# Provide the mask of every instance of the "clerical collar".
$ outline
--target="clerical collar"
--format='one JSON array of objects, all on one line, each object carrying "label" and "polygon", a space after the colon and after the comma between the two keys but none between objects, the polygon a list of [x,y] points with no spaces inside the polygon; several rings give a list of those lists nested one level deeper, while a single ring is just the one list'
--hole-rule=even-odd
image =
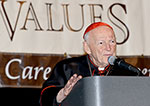
[{"label": "clerical collar", "polygon": [[98,70],[104,70],[106,68],[102,67],[104,68],[98,67]]},{"label": "clerical collar", "polygon": [[99,67],[93,63],[93,62],[89,55],[87,55],[88,62],[89,68],[89,69],[91,76],[96,75],[102,75],[100,76],[106,75],[107,76],[109,72],[108,70],[110,66],[110,64],[109,64],[105,67]]}]

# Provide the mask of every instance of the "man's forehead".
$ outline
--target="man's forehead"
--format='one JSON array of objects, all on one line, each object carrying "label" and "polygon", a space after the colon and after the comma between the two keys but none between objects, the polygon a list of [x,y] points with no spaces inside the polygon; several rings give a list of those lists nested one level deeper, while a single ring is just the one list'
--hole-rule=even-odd
[{"label": "man's forehead", "polygon": [[96,41],[102,40],[106,40],[106,39],[110,40],[114,40],[115,38],[115,36],[113,30],[111,29],[107,26],[101,26],[99,27],[98,27],[94,29],[89,32],[89,39],[98,40]]}]

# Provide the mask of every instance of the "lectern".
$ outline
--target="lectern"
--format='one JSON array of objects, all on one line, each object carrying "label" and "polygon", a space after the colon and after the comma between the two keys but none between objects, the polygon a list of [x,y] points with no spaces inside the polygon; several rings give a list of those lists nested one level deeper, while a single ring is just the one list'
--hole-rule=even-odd
[{"label": "lectern", "polygon": [[99,76],[96,76],[92,77],[87,77],[82,79],[76,84],[71,92],[66,99],[62,102],[62,106],[150,106],[150,78],[148,77],[142,77],[116,76],[103,76],[105,77]]}]

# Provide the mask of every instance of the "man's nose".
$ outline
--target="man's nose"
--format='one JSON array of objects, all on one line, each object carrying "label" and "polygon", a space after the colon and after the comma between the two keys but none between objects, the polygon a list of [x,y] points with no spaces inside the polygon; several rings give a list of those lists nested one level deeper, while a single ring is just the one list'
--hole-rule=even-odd
[{"label": "man's nose", "polygon": [[106,50],[109,51],[111,50],[111,45],[110,44],[106,44]]}]

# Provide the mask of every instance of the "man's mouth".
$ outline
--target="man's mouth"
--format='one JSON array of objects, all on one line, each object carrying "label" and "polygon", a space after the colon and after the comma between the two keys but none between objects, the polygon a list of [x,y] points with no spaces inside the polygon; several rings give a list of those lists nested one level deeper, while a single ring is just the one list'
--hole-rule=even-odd
[{"label": "man's mouth", "polygon": [[104,54],[104,56],[108,56],[106,57],[112,56],[112,54]]}]

